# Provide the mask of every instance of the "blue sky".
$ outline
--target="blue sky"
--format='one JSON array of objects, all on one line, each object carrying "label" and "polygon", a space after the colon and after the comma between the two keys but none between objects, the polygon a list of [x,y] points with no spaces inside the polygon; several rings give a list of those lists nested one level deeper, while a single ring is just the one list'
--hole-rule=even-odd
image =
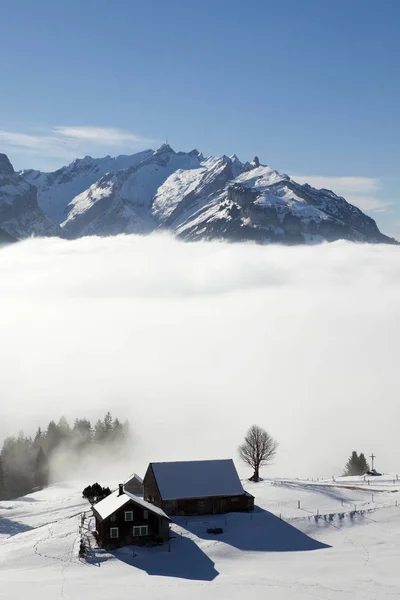
[{"label": "blue sky", "polygon": [[400,154],[400,1],[394,0],[165,0],[4,0],[1,9],[0,32],[0,151],[7,152],[16,168],[54,169],[72,160],[75,156],[129,153],[167,141],[177,150],[199,149],[205,154],[237,154],[243,161],[258,155],[261,161],[298,179],[337,191],[372,215],[385,233],[400,236],[400,201],[396,179]]}]

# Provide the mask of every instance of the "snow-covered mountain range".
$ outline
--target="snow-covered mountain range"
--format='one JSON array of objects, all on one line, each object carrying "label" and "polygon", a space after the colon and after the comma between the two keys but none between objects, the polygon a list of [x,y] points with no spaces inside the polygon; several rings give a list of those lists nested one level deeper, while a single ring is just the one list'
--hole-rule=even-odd
[{"label": "snow-covered mountain range", "polygon": [[33,235],[40,236],[53,236],[62,235],[62,229],[54,222],[38,207],[37,198],[37,190],[35,186],[31,185],[15,172],[8,158],[5,154],[0,154],[0,243],[5,243]]},{"label": "snow-covered mountain range", "polygon": [[245,241],[293,243],[312,243],[342,239],[365,242],[396,243],[393,239],[381,234],[374,220],[329,190],[317,190],[306,184],[300,185],[287,176],[259,163],[257,156],[252,162],[242,163],[236,156],[206,157],[196,150],[189,152],[176,152],[165,143],[156,151],[148,150],[132,155],[95,159],[87,156],[51,173],[29,170],[16,173],[5,155],[0,155],[0,229],[18,239],[33,235],[52,235],[74,238],[89,235],[112,235],[120,233],[149,233],[164,228],[183,240],[222,239],[233,241]]}]

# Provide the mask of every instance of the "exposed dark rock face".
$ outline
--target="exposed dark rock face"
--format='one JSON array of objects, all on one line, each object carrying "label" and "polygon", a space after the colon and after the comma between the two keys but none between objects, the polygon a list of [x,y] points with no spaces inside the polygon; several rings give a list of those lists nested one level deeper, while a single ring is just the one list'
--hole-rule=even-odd
[{"label": "exposed dark rock face", "polygon": [[0,174],[8,175],[12,175],[14,174],[14,170],[12,165],[6,154],[0,153]]},{"label": "exposed dark rock face", "polygon": [[6,245],[16,242],[17,240],[13,237],[7,232],[3,230],[0,229],[0,247]]},{"label": "exposed dark rock face", "polygon": [[39,208],[37,202],[37,191],[35,187],[24,181],[16,174],[9,160],[4,154],[0,154],[0,228],[3,232],[3,236],[9,242],[15,239],[22,239],[31,236],[62,236],[63,234],[60,228],[46,215]]}]

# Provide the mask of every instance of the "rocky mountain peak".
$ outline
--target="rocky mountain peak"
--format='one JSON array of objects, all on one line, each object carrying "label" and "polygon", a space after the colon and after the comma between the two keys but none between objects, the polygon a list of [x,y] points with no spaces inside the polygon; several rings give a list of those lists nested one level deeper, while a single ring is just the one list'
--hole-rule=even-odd
[{"label": "rocky mountain peak", "polygon": [[154,154],[156,155],[160,155],[168,153],[175,153],[174,151],[168,143],[164,143],[156,150]]},{"label": "rocky mountain peak", "polygon": [[0,153],[0,174],[12,175],[15,173],[12,165],[9,159],[6,154]]}]

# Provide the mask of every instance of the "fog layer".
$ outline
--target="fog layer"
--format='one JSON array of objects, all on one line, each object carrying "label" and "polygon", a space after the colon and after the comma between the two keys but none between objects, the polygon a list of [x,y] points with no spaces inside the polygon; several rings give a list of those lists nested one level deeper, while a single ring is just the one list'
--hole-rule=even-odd
[{"label": "fog layer", "polygon": [[284,247],[210,243],[184,244],[163,236],[120,236],[112,238],[86,238],[75,241],[33,239],[0,250],[0,372],[1,406],[0,439],[23,428],[26,433],[54,418],[96,417],[108,410],[131,421],[135,446],[131,470],[141,473],[149,461],[233,457],[246,429],[254,422],[266,428],[280,444],[274,465],[262,474],[313,477],[340,474],[352,449],[377,455],[376,467],[384,471],[400,471],[398,342],[400,330],[400,250],[392,246],[369,246],[341,242],[310,247]]}]

